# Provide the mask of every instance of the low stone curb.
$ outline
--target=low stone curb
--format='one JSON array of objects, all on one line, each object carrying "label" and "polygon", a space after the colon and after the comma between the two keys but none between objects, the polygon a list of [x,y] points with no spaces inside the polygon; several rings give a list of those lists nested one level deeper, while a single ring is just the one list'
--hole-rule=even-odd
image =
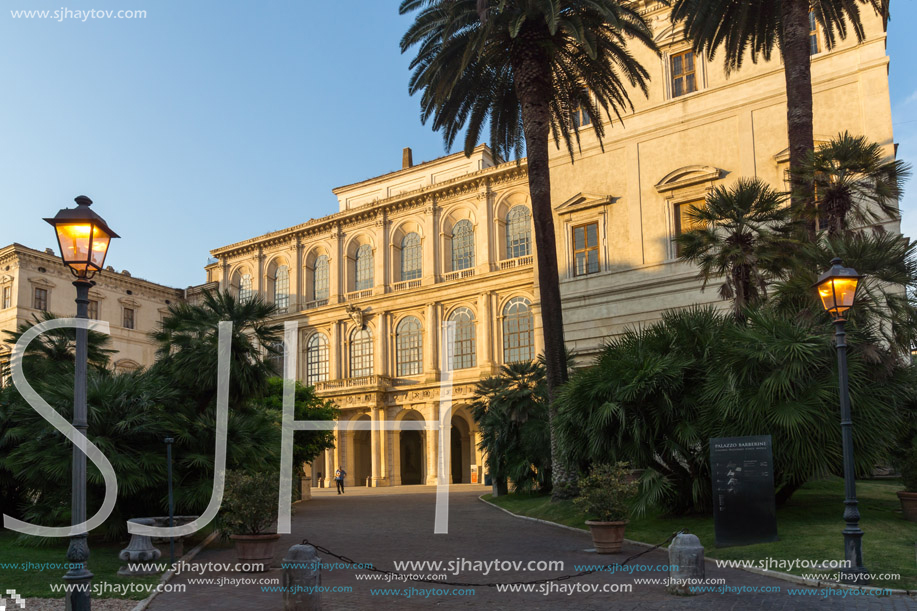
[{"label": "low stone curb", "polygon": [[[850,590],[858,590],[864,592],[880,592],[884,595],[899,595],[913,597],[917,596],[917,591],[913,590],[882,588],[844,584],[829,581],[813,580],[786,573],[750,567],[715,567],[719,568],[728,568],[747,572],[814,588],[826,588]],[[590,534],[586,530],[542,519],[517,514],[484,499],[482,494],[478,499],[488,505],[517,518],[536,522],[584,534]],[[624,542],[635,547],[651,548],[655,545],[624,538]],[[717,560],[705,556],[705,562],[715,564]]]},{"label": "low stone curb", "polygon": [[[190,562],[194,558],[207,546],[219,536],[219,532],[215,530],[203,541],[179,559],[178,562]],[[140,601],[131,611],[144,611],[152,602],[160,592],[156,589],[146,598]],[[167,583],[174,575],[174,569],[166,572],[162,575],[159,584],[161,585]]]}]

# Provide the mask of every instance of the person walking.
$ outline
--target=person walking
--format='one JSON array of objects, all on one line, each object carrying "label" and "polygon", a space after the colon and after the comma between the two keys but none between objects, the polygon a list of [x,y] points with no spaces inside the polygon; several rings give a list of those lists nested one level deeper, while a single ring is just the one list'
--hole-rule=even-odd
[{"label": "person walking", "polygon": [[334,478],[336,482],[338,495],[344,493],[344,478],[346,475],[346,471],[339,467],[335,472],[335,476]]}]

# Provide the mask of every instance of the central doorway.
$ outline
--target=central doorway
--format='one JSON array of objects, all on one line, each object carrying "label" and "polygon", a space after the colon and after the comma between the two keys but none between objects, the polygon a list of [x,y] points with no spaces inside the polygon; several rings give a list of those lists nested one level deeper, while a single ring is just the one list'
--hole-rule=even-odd
[{"label": "central doorway", "polygon": [[406,430],[400,432],[400,447],[401,481],[402,485],[420,485],[423,481],[423,441],[421,431],[415,430]]},{"label": "central doorway", "polygon": [[[372,464],[371,431],[367,430],[357,430],[353,432],[354,486],[366,486],[367,478],[371,476],[372,472]],[[357,421],[370,421],[369,417],[364,415],[357,419]]]}]

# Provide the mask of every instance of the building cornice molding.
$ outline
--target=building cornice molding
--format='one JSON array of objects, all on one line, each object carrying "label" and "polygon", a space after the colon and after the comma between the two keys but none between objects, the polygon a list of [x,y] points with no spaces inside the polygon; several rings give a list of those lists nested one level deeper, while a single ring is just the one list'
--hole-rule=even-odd
[{"label": "building cornice molding", "polygon": [[231,260],[251,253],[272,244],[295,244],[297,239],[312,238],[336,229],[340,231],[347,227],[374,221],[378,216],[426,206],[436,207],[453,199],[468,195],[476,195],[483,189],[520,180],[527,177],[527,159],[521,159],[471,172],[447,181],[400,194],[351,210],[342,211],[289,228],[266,234],[210,251],[211,257]]}]

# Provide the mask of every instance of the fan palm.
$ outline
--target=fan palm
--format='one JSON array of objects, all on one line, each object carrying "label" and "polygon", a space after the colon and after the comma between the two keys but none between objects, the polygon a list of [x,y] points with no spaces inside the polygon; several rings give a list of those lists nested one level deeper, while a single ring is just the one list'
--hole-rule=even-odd
[{"label": "fan palm", "polygon": [[871,142],[863,136],[854,136],[845,131],[807,156],[799,171],[804,179],[815,184],[815,202],[822,225],[833,236],[844,232],[851,224],[864,225],[890,219],[897,219],[899,215],[898,201],[902,194],[904,182],[910,174],[910,166],[899,160],[886,160],[886,155],[877,143]]},{"label": "fan palm", "polygon": [[745,308],[762,300],[766,295],[766,282],[776,260],[786,254],[789,239],[784,232],[790,211],[784,204],[785,198],[759,179],[742,178],[731,188],[718,186],[707,196],[704,206],[690,206],[688,213],[689,220],[704,226],[684,233],[675,238],[680,250],[679,259],[697,264],[700,268],[699,274],[704,286],[713,278],[723,278],[719,293],[724,300],[733,300],[735,317],[741,321]]},{"label": "fan palm", "polygon": [[[799,171],[814,146],[813,125],[813,102],[810,57],[810,10],[824,33],[828,48],[833,48],[839,38],[844,39],[851,28],[859,42],[866,36],[861,20],[860,5],[869,5],[887,21],[888,15],[888,0],[711,0],[673,0],[672,21],[684,23],[686,37],[692,41],[695,52],[705,54],[712,61],[718,50],[723,49],[727,70],[738,69],[747,55],[755,63],[760,57],[769,61],[775,48],[779,49],[784,65],[787,106],[787,124],[789,147],[789,162],[793,183],[794,210],[803,211],[807,217],[814,220],[814,210],[811,203],[812,185]],[[814,223],[810,231],[814,236]]]},{"label": "fan palm", "polygon": [[266,389],[268,379],[275,374],[272,365],[264,359],[265,354],[274,355],[279,353],[278,343],[281,339],[281,325],[270,322],[269,318],[275,311],[275,307],[258,296],[245,300],[239,300],[228,291],[216,292],[205,291],[201,304],[177,303],[171,305],[159,329],[151,334],[151,338],[158,343],[156,369],[177,385],[195,393],[202,407],[215,395],[217,384],[218,337],[218,324],[223,321],[232,322],[229,396],[231,405],[236,405],[248,398],[256,397]]},{"label": "fan palm", "polygon": [[[573,159],[573,140],[579,141],[574,115],[579,109],[591,116],[593,129],[600,141],[604,133],[603,112],[610,122],[632,107],[628,89],[634,87],[646,94],[649,74],[626,47],[633,40],[655,50],[651,29],[635,4],[621,0],[402,0],[400,14],[418,11],[417,17],[400,42],[403,53],[416,46],[417,54],[411,63],[410,93],[421,92],[421,118],[425,122],[432,117],[432,128],[442,132],[448,148],[465,127],[464,149],[467,155],[475,148],[485,124],[489,122],[491,145],[499,157],[526,152],[537,256],[548,391],[550,398],[567,379],[558,273],[548,157],[550,137],[558,145],[562,138]],[[555,452],[554,474],[560,491],[573,483],[572,474],[559,463]]]}]

